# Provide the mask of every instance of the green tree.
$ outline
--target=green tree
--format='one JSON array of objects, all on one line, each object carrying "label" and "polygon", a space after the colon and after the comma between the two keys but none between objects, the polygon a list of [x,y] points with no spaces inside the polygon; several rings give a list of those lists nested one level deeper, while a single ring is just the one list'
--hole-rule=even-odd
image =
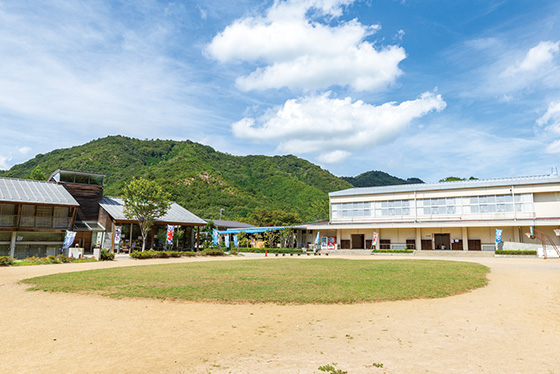
[{"label": "green tree", "polygon": [[140,228],[143,242],[141,251],[145,250],[147,235],[153,226],[156,219],[166,214],[171,205],[170,199],[170,195],[162,189],[160,185],[153,181],[142,178],[133,178],[131,182],[123,188],[124,212],[125,216],[130,219],[137,219]]},{"label": "green tree", "polygon": [[298,213],[288,212],[283,211],[285,210],[276,210],[256,209],[253,214],[253,221],[256,225],[261,226],[289,226],[301,223],[301,219]]},{"label": "green tree", "polygon": [[45,181],[47,178],[45,174],[44,174],[39,166],[36,166],[31,172],[28,176],[28,179],[34,180]]},{"label": "green tree", "polygon": [[463,178],[451,176],[440,180],[438,181],[440,182],[445,182],[462,181],[473,180],[477,180],[479,179],[472,176],[469,178]]},{"label": "green tree", "polygon": [[323,199],[319,200],[311,201],[309,212],[309,218],[313,221],[321,221],[329,219],[329,203],[328,199]]}]

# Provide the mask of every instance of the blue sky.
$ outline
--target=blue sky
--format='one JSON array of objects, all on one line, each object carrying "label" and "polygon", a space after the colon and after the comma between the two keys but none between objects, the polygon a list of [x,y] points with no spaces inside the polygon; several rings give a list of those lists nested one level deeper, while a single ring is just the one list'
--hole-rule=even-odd
[{"label": "blue sky", "polygon": [[382,170],[400,177],[418,177],[429,182],[448,176],[487,178],[551,173],[560,152],[560,5],[557,1],[497,0],[436,1],[432,0],[353,0],[225,1],[219,0],[158,1],[154,0],[104,1],[54,0],[42,1],[8,0],[0,2],[0,166],[2,170],[54,149],[75,146],[97,138],[118,134],[144,139],[190,139],[232,154],[294,154],[315,163],[342,177],[370,170]]}]

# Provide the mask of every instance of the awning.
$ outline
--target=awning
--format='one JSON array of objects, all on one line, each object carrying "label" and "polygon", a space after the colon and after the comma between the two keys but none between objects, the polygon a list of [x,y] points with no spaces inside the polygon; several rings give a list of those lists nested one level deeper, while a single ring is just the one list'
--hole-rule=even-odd
[{"label": "awning", "polygon": [[218,230],[218,234],[222,235],[235,234],[242,232],[249,234],[259,233],[263,233],[267,231],[275,231],[280,230],[286,228],[286,226],[276,226],[274,227],[260,227],[241,229],[236,229]]},{"label": "awning", "polygon": [[105,229],[99,222],[95,221],[76,221],[74,226],[74,230],[77,231],[88,231],[101,232],[105,231]]}]

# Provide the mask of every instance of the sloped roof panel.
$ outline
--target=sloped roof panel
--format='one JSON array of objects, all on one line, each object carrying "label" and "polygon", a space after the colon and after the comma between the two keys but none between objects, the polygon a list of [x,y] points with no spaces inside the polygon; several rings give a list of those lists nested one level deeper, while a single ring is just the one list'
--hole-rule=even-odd
[{"label": "sloped roof panel", "polygon": [[543,175],[539,176],[533,176],[489,179],[479,180],[474,180],[447,182],[415,184],[408,184],[388,186],[352,188],[329,193],[330,197],[339,196],[366,195],[371,194],[409,192],[419,191],[442,190],[492,187],[511,186],[515,186],[537,184],[543,184],[560,183],[560,176],[556,175]]},{"label": "sloped roof panel", "polygon": [[[176,203],[173,202],[168,212],[162,217],[156,220],[156,222],[163,222],[181,224],[205,225],[207,222],[200,218]],[[102,201],[100,205],[114,220],[123,221],[131,220],[124,215],[123,199],[116,197],[103,197]]]},{"label": "sloped roof panel", "polygon": [[79,206],[78,202],[71,195],[62,185],[48,182],[22,179],[6,178],[0,178],[0,202],[20,203],[41,204],[58,205]]}]

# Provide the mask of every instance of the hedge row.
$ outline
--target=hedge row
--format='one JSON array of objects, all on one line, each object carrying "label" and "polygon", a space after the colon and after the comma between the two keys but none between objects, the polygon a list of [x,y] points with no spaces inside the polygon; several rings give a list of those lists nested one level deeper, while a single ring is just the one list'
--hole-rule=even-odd
[{"label": "hedge row", "polygon": [[496,250],[495,253],[497,255],[537,255],[537,251],[535,250]]},{"label": "hedge row", "polygon": [[0,256],[0,266],[11,266],[9,265],[18,266],[36,265],[51,264],[55,264],[81,262],[88,262],[97,261],[94,259],[88,259],[84,258],[80,259],[75,259],[62,255],[52,255],[40,258],[35,256],[31,257],[21,260],[14,260],[7,256]]},{"label": "hedge row", "polygon": [[158,251],[150,249],[143,252],[139,251],[133,251],[130,255],[130,257],[137,259],[165,258],[176,257],[191,257],[199,255],[202,256],[223,256],[224,252],[220,250],[212,249],[207,249],[199,252],[185,251]]},{"label": "hedge row", "polygon": [[241,247],[243,248],[239,248],[239,252],[254,253],[265,253],[265,251],[269,253],[303,253],[303,250],[298,248],[253,248]]},{"label": "hedge row", "polygon": [[412,253],[415,251],[411,250],[407,250],[391,249],[380,249],[376,250],[372,250],[372,253]]}]

